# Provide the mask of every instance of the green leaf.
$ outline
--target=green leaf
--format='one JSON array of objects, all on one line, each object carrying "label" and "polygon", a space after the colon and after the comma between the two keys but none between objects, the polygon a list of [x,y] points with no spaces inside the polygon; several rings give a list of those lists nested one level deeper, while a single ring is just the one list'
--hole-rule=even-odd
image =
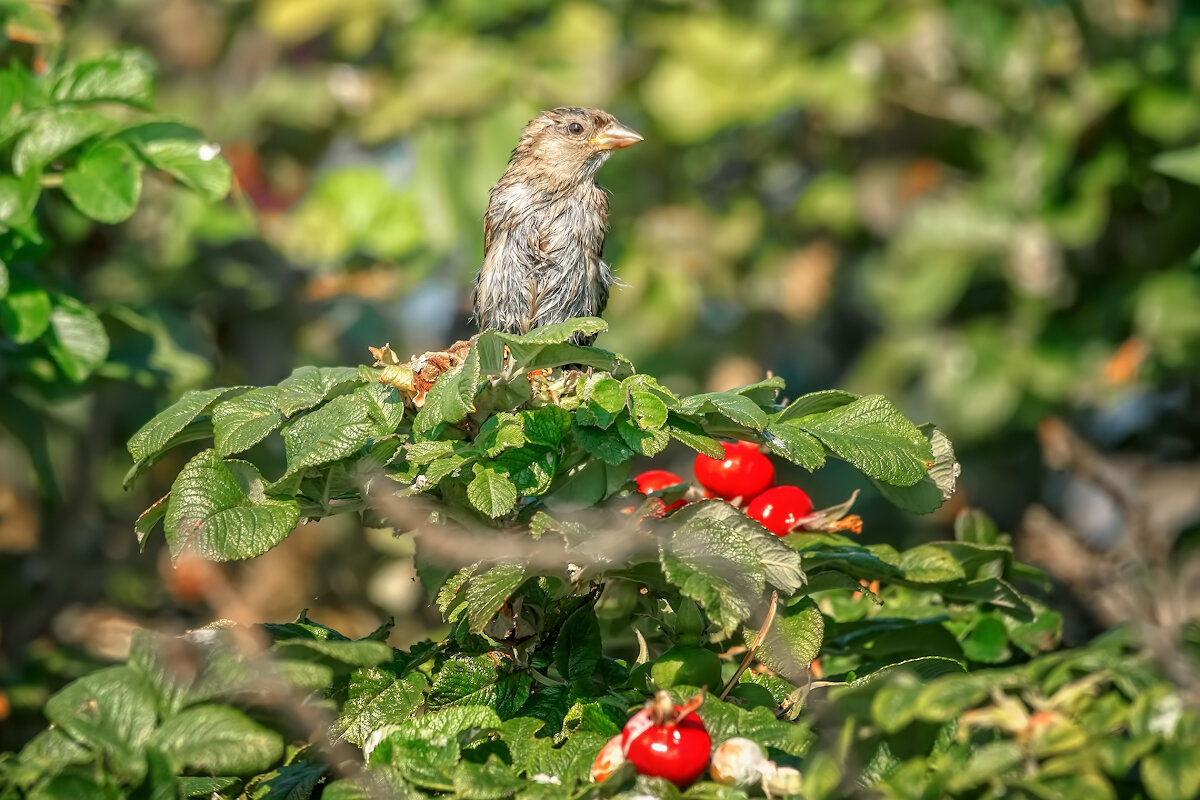
[{"label": "green leaf", "polygon": [[370,639],[359,639],[351,640],[343,638],[316,639],[304,638],[288,638],[277,641],[274,647],[274,653],[282,659],[313,662],[331,666],[338,672],[349,672],[345,667],[365,667],[378,666],[392,659],[394,652],[386,643]]},{"label": "green leaf", "polygon": [[821,568],[835,568],[856,578],[871,580],[877,579],[888,580],[904,577],[901,570],[896,566],[885,561],[877,555],[858,546],[846,546],[834,547],[822,546],[818,549],[807,549],[803,547],[809,534],[793,534],[794,545],[802,548],[803,560],[807,570],[811,572]]},{"label": "green leaf", "polygon": [[19,273],[13,273],[7,294],[0,301],[0,325],[6,334],[18,344],[29,344],[38,338],[49,329],[53,305],[49,293]]},{"label": "green leaf", "polygon": [[701,454],[714,458],[725,459],[725,451],[719,440],[706,434],[697,424],[683,417],[670,413],[668,419],[667,430],[671,437],[677,440]]},{"label": "green leaf", "polygon": [[0,175],[0,225],[10,229],[26,224],[30,220],[42,191],[40,171],[32,170],[20,178],[7,175]]},{"label": "green leaf", "polygon": [[317,786],[329,770],[327,766],[320,764],[312,764],[302,761],[298,761],[286,765],[265,775],[257,785],[252,796],[254,800],[309,800]]},{"label": "green leaf", "polygon": [[560,675],[570,682],[585,681],[595,674],[602,656],[602,648],[600,627],[593,606],[587,605],[578,609],[570,615],[558,630],[554,648],[554,664]]},{"label": "green leaf", "polygon": [[215,778],[183,776],[178,778],[183,796],[207,798],[239,783],[240,779],[236,777],[219,777]]},{"label": "green leaf", "polygon": [[767,407],[774,405],[780,392],[787,386],[780,376],[771,376],[760,381],[735,388],[731,391],[748,398],[760,406]]},{"label": "green leaf", "polygon": [[121,48],[112,51],[102,57],[70,65],[62,70],[52,92],[53,99],[64,102],[121,102],[142,107],[148,106],[152,99],[154,71],[154,60],[144,51],[132,48]]},{"label": "green leaf", "polygon": [[[402,786],[407,790],[414,786],[437,791],[449,791],[453,786],[453,773],[460,760],[460,748],[456,739],[447,737],[430,740],[411,734],[405,729],[397,727],[369,751],[368,764],[376,768],[371,772],[379,772],[381,767],[386,765],[394,770],[403,780]],[[376,797],[377,793],[370,793],[369,797]]]},{"label": "green leaf", "polygon": [[964,767],[947,775],[947,788],[953,793],[963,792],[1011,771],[1017,770],[1026,758],[1019,745],[1009,741],[997,741],[983,744],[975,748]]},{"label": "green leaf", "polygon": [[523,410],[519,414],[526,439],[530,444],[540,445],[551,448],[557,448],[562,442],[565,435],[571,428],[571,417],[568,412],[556,405],[530,410]]},{"label": "green leaf", "polygon": [[762,569],[766,582],[777,589],[784,598],[789,597],[805,585],[807,579],[803,569],[801,555],[756,521],[750,518],[737,508],[720,500],[704,500],[689,504],[675,514],[674,519],[681,526],[685,521],[702,527],[705,520],[714,520],[734,528],[742,539],[753,549]]},{"label": "green leaf", "polygon": [[795,419],[799,419],[810,415],[827,412],[850,404],[859,399],[858,395],[841,390],[824,390],[801,396],[782,411],[775,420],[781,422]]},{"label": "green leaf", "polygon": [[766,427],[768,420],[767,413],[748,397],[732,392],[714,392],[683,398],[678,405],[679,414],[694,415],[708,413],[717,413],[736,423],[760,432]]},{"label": "green leaf", "polygon": [[946,675],[961,675],[966,671],[959,660],[942,656],[922,656],[889,664],[853,681],[838,691],[854,692],[868,686],[872,686],[880,681],[884,682],[895,679],[895,675],[900,672],[910,672],[920,680],[927,682]]},{"label": "green leaf", "polygon": [[435,676],[427,698],[429,709],[441,709],[451,706],[485,706],[501,717],[512,716],[528,699],[531,679],[527,673],[510,671],[510,662],[494,653],[475,656],[457,656],[444,662]]},{"label": "green leaf", "polygon": [[455,796],[467,800],[500,800],[511,797],[519,790],[527,785],[526,781],[517,777],[513,770],[493,753],[484,764],[463,760],[456,765],[453,775],[453,787]]},{"label": "green leaf", "polygon": [[508,343],[511,357],[515,367],[527,371],[576,365],[606,372],[617,371],[628,364],[622,357],[603,349],[569,344],[536,344],[520,343],[520,337],[505,334],[499,334],[502,340]]},{"label": "green leaf", "polygon": [[1002,621],[992,616],[982,616],[961,642],[964,655],[972,661],[995,664],[1005,662],[1011,655],[1007,639],[1007,629]]},{"label": "green leaf", "polygon": [[879,688],[871,702],[871,715],[876,724],[886,733],[896,733],[908,725],[912,720],[917,710],[916,704],[917,698],[922,690],[922,686],[911,673],[900,673],[886,685]]},{"label": "green leaf", "polygon": [[19,177],[29,172],[36,172],[68,151],[97,134],[110,130],[117,124],[112,118],[93,112],[63,107],[36,112],[32,122],[16,144],[13,154],[13,171]]},{"label": "green leaf", "polygon": [[223,457],[242,452],[257,444],[282,424],[284,418],[277,405],[276,401],[279,391],[277,387],[270,386],[256,388],[216,405],[212,412],[214,442],[217,453]]},{"label": "green leaf", "polygon": [[66,377],[73,382],[80,383],[87,379],[107,358],[109,351],[109,339],[102,322],[93,311],[81,302],[69,296],[58,295],[50,315],[50,328],[46,339],[47,349]]},{"label": "green leaf", "polygon": [[945,599],[954,602],[990,605],[1003,610],[1008,616],[1023,622],[1032,622],[1034,618],[1033,610],[1026,599],[1010,584],[1000,578],[986,578],[981,580],[944,588],[941,592]]},{"label": "green leaf", "polygon": [[175,559],[185,552],[193,552],[215,561],[250,558],[266,552],[285,538],[299,521],[299,505],[294,501],[271,500],[265,496],[261,475],[252,464],[238,460],[224,461],[211,449],[197,454],[181,470],[172,487],[165,520],[165,531],[171,554]]},{"label": "green leaf", "polygon": [[1063,630],[1063,618],[1060,613],[1053,611],[1041,611],[1032,621],[1012,627],[1009,631],[1009,637],[1012,643],[1029,655],[1034,656],[1054,649],[1060,642]]},{"label": "green leaf", "polygon": [[227,197],[232,185],[232,170],[220,153],[220,148],[195,129],[178,123],[160,121],[141,124],[122,131],[119,138],[132,144],[143,159],[152,166],[165,172],[212,203]]},{"label": "green leaf", "polygon": [[832,410],[799,418],[796,423],[804,430],[816,437],[837,456],[851,463],[868,476],[890,484],[905,486],[915,483],[928,473],[925,464],[934,462],[930,443],[918,428],[900,414],[893,404],[880,395],[871,395]]},{"label": "green leaf", "polygon": [[883,482],[873,481],[884,497],[897,506],[915,513],[929,513],[937,509],[954,494],[961,468],[955,457],[951,442],[940,430],[930,426],[922,426],[920,431],[928,437],[933,453],[933,466],[929,468],[927,474],[910,486],[896,486]]},{"label": "green leaf", "polygon": [[904,552],[901,557],[901,567],[907,580],[917,583],[944,583],[959,580],[965,580],[967,576],[961,564],[949,553],[933,544],[925,544]]},{"label": "green leaf", "polygon": [[71,764],[86,764],[94,760],[94,754],[82,744],[64,731],[61,727],[51,726],[36,734],[20,749],[19,758],[25,765],[33,765],[44,771],[56,770]]},{"label": "green leaf", "polygon": [[666,402],[657,394],[646,391],[633,390],[629,392],[629,401],[630,413],[634,421],[642,429],[657,429],[662,427],[668,419],[668,408]]},{"label": "green leaf", "polygon": [[511,512],[515,506],[518,496],[517,488],[508,477],[492,468],[479,464],[473,464],[474,477],[467,487],[467,497],[471,504],[482,513],[492,518],[497,518]]},{"label": "green leaf", "polygon": [[487,624],[505,604],[525,580],[525,565],[513,563],[494,565],[472,576],[467,586],[466,595],[468,627],[472,633],[481,633]]},{"label": "green leaf", "polygon": [[342,392],[347,386],[363,383],[356,369],[348,367],[333,367],[327,368],[304,366],[293,371],[290,376],[278,384],[277,406],[286,417],[290,417],[300,411],[311,408],[331,397]]},{"label": "green leaf", "polygon": [[414,716],[422,704],[427,683],[425,676],[418,672],[411,672],[399,678],[392,670],[376,667],[358,669],[350,678],[347,698],[339,716],[330,729],[335,736],[362,747],[372,732],[385,724],[401,723]]},{"label": "green leaf", "polygon": [[107,141],[90,148],[63,174],[62,187],[63,191],[79,211],[95,220],[111,224],[123,221],[131,216],[137,205],[141,190],[141,165],[127,146],[117,141]]},{"label": "green leaf", "polygon": [[476,446],[487,458],[494,458],[504,451],[510,448],[520,448],[527,442],[520,417],[513,413],[503,412],[489,418],[481,427],[475,439]]},{"label": "green leaf", "polygon": [[127,472],[123,480],[123,486],[127,489],[135,483],[137,479],[159,460],[168,450],[187,443],[208,440],[212,438],[212,429],[211,420],[208,416],[202,415],[186,425],[183,429],[168,440],[160,451],[147,458],[136,461]]},{"label": "green leaf", "polygon": [[1008,543],[1001,540],[1001,536],[992,519],[983,512],[976,509],[964,509],[955,519],[955,539],[969,544],[979,544],[988,546]]},{"label": "green leaf", "polygon": [[1193,184],[1200,185],[1200,145],[1162,153],[1154,157],[1151,162],[1151,167],[1155,170],[1170,177]]},{"label": "green leaf", "polygon": [[607,417],[600,417],[599,427],[607,427],[617,413],[623,410],[626,404],[626,391],[622,383],[607,375],[602,373],[595,375],[588,379],[582,391],[583,398],[605,413]]},{"label": "green leaf", "polygon": [[586,335],[598,334],[608,330],[608,325],[602,319],[595,317],[579,317],[570,319],[560,323],[538,327],[523,335],[501,334],[505,341],[522,345],[540,345],[564,343],[570,341],[576,332]]},{"label": "green leaf", "polygon": [[[791,605],[780,602],[772,625],[764,638],[758,653],[759,660],[780,675],[795,684],[800,684],[808,679],[811,662],[816,658],[820,651],[824,633],[824,618],[814,602],[808,598],[803,598]],[[743,634],[747,647],[753,642],[758,633],[757,629],[745,628]]]},{"label": "green leaf", "polygon": [[1200,762],[1196,757],[1196,747],[1194,743],[1190,745],[1182,742],[1165,742],[1160,750],[1144,758],[1141,763],[1141,771],[1147,792],[1155,800],[1189,800],[1200,794]]},{"label": "green leaf", "polygon": [[187,391],[173,404],[150,420],[130,438],[127,447],[134,460],[139,461],[152,457],[160,453],[172,439],[219,399],[235,391],[241,391],[243,387]]},{"label": "green leaf", "polygon": [[578,442],[587,452],[609,464],[621,464],[633,458],[634,452],[625,441],[617,427],[607,430],[581,425],[576,420],[573,425],[573,432]]},{"label": "green leaf", "polygon": [[140,675],[125,666],[113,666],[94,672],[69,684],[46,702],[45,713],[51,723],[92,748],[106,754],[117,772],[129,779],[139,780],[144,773],[143,748],[150,738],[158,719],[153,692]]},{"label": "green leaf", "polygon": [[661,550],[660,561],[665,575],[683,594],[699,603],[721,629],[731,631],[751,615],[754,604],[761,598],[765,583],[765,573],[756,552],[743,538],[736,527],[718,520],[689,520],[676,530],[669,545]]},{"label": "green leaf", "polygon": [[284,743],[280,734],[256,722],[237,709],[221,705],[201,705],[188,708],[164,721],[151,740],[168,756],[176,767],[218,774],[251,774],[264,772],[281,759],[284,751]]},{"label": "green leaf", "polygon": [[663,451],[670,442],[670,435],[665,430],[645,430],[637,426],[626,416],[622,415],[616,425],[616,429],[624,442],[633,452],[645,457],[652,457]]},{"label": "green leaf", "polygon": [[989,684],[988,680],[985,676],[975,675],[965,675],[960,673],[941,677],[926,685],[913,703],[919,719],[931,722],[944,722],[955,718],[965,711],[976,706],[987,697]]},{"label": "green leaf", "polygon": [[798,421],[782,421],[776,420],[768,425],[762,435],[762,440],[774,453],[812,472],[825,464],[825,451],[820,441],[805,431]]},{"label": "green leaf", "polygon": [[459,422],[475,409],[475,400],[481,379],[480,354],[477,344],[473,344],[462,364],[440,376],[426,395],[424,404],[418,413],[413,424],[414,433],[429,434],[441,424]]},{"label": "green leaf", "polygon": [[369,396],[370,386],[364,386],[352,393],[338,396],[319,408],[297,417],[285,424],[282,431],[287,459],[286,477],[300,470],[340,460],[358,452],[374,438],[392,432],[372,415]]}]

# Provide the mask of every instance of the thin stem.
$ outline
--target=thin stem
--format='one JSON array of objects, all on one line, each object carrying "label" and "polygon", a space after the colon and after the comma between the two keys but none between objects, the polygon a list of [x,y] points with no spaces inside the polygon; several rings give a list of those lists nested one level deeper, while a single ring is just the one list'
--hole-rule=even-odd
[{"label": "thin stem", "polygon": [[719,700],[725,700],[728,694],[737,682],[741,674],[747,669],[754,658],[757,650],[761,645],[770,629],[776,612],[778,597],[777,591],[773,591],[768,609],[762,626],[735,673],[730,679],[719,696]]}]

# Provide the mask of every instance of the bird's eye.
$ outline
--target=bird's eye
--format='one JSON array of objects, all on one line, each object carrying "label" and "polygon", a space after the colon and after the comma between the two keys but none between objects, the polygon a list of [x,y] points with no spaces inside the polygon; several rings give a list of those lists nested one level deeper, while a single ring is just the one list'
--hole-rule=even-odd
[{"label": "bird's eye", "polygon": [[579,134],[583,132],[583,126],[577,122],[573,122],[568,125],[568,129],[570,133],[575,134]]}]

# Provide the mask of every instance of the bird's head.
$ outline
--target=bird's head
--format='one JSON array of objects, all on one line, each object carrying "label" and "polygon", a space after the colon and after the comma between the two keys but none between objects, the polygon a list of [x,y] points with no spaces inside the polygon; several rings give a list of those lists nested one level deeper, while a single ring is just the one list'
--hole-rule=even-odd
[{"label": "bird's head", "polygon": [[621,123],[609,113],[598,109],[562,107],[544,112],[527,124],[510,162],[512,168],[527,170],[539,179],[558,186],[570,186],[592,178],[614,150],[624,148],[642,141],[643,137]]}]

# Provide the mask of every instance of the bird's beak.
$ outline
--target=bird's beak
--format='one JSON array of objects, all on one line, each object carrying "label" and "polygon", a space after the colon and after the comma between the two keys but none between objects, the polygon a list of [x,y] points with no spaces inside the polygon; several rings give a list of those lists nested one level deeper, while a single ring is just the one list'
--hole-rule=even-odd
[{"label": "bird's beak", "polygon": [[615,150],[630,146],[644,140],[641,135],[616,121],[590,139],[591,144],[600,150]]}]

